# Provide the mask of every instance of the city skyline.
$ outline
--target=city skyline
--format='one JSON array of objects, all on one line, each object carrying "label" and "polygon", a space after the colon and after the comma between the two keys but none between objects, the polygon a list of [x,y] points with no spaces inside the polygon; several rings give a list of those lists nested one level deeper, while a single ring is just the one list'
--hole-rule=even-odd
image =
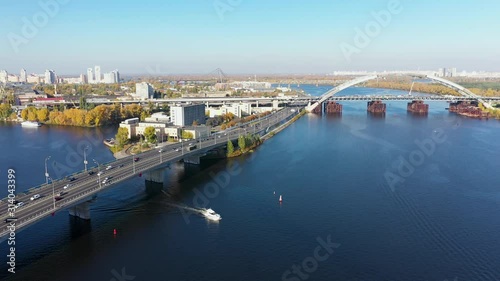
[{"label": "city skyline", "polygon": [[375,0],[361,4],[342,1],[297,1],[287,4],[259,1],[198,1],[194,3],[150,1],[146,4],[130,3],[119,5],[114,2],[46,0],[28,6],[23,3],[1,3],[2,10],[9,11],[0,21],[5,28],[0,34],[5,38],[0,45],[1,68],[17,74],[22,67],[30,73],[42,73],[47,69],[54,69],[63,76],[84,74],[89,65],[99,65],[104,69],[119,69],[122,74],[139,74],[162,75],[181,73],[208,73],[218,67],[230,74],[254,73],[259,74],[290,73],[329,73],[340,70],[375,71],[406,69],[436,70],[446,65],[469,71],[499,71],[500,51],[494,48],[499,43],[496,27],[500,22],[495,13],[500,5],[489,1],[478,1],[469,3],[418,1]]}]

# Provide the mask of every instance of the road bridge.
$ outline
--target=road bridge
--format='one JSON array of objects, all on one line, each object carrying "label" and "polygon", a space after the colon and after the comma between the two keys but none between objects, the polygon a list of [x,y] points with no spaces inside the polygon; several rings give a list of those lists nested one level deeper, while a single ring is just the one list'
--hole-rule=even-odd
[{"label": "road bridge", "polygon": [[[299,107],[295,109],[287,108],[270,115],[212,135],[208,137],[196,139],[186,142],[177,143],[99,165],[93,175],[83,170],[70,176],[76,180],[69,182],[65,179],[54,180],[48,184],[43,184],[37,187],[29,189],[26,193],[17,195],[15,199],[24,203],[24,205],[15,209],[16,225],[16,233],[25,228],[63,209],[69,209],[71,214],[86,219],[90,218],[88,203],[98,193],[128,179],[144,174],[147,180],[158,182],[163,179],[161,170],[171,164],[182,160],[199,163],[199,157],[203,156],[209,151],[226,146],[228,141],[236,141],[238,137],[247,133],[265,135],[273,128],[280,125],[300,113]],[[0,204],[1,220],[5,221],[9,216],[9,202],[5,197]],[[9,223],[3,223],[0,234],[1,241],[5,240],[10,232],[8,228]],[[57,202],[55,195],[60,192],[65,192],[62,199]],[[42,198],[32,201],[29,197],[38,193]],[[65,189],[66,184],[72,185]]]}]

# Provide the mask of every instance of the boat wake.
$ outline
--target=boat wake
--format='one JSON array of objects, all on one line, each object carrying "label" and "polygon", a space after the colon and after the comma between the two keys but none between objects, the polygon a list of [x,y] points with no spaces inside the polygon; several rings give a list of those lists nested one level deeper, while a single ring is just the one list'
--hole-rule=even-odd
[{"label": "boat wake", "polygon": [[[221,216],[213,211],[212,209],[200,208],[195,208],[187,206],[187,205],[169,202],[165,203],[170,206],[179,208],[202,216],[208,219],[213,221],[217,221],[221,219]],[[168,195],[163,189],[162,191],[163,193],[168,196]]]}]

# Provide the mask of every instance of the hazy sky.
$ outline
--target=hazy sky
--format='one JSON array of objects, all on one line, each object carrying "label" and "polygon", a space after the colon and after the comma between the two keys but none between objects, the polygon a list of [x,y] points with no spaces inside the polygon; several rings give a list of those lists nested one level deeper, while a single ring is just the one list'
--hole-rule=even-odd
[{"label": "hazy sky", "polygon": [[[500,71],[500,2],[496,0],[309,0],[145,0],[138,1],[96,0],[22,0],[13,1],[1,0],[0,8],[0,68],[17,74],[23,66],[30,73],[40,73],[47,69],[54,69],[59,75],[85,73],[88,67],[99,65],[104,73],[118,68],[122,74],[141,73],[161,74],[178,73],[209,73],[219,67],[227,74],[250,73],[328,73],[338,70],[436,69],[440,67],[455,67],[459,69]],[[368,35],[361,35],[357,30],[369,30]],[[381,10],[382,17],[373,16]],[[39,3],[47,3],[48,8]]]}]

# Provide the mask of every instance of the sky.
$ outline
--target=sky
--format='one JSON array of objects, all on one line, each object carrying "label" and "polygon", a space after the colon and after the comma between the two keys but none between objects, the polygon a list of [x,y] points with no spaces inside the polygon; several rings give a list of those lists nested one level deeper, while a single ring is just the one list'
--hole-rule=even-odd
[{"label": "sky", "polygon": [[72,75],[85,73],[87,68],[99,65],[104,73],[117,69],[123,74],[143,74],[160,75],[180,73],[207,74],[218,68],[229,74],[322,74],[345,70],[436,70],[443,67],[472,71],[500,71],[500,1],[494,0],[278,0],[146,0],[139,1],[97,0],[23,0],[13,1],[1,0],[0,5],[0,68],[16,74],[23,67],[30,73],[42,73],[47,69],[54,69],[58,75]]}]

